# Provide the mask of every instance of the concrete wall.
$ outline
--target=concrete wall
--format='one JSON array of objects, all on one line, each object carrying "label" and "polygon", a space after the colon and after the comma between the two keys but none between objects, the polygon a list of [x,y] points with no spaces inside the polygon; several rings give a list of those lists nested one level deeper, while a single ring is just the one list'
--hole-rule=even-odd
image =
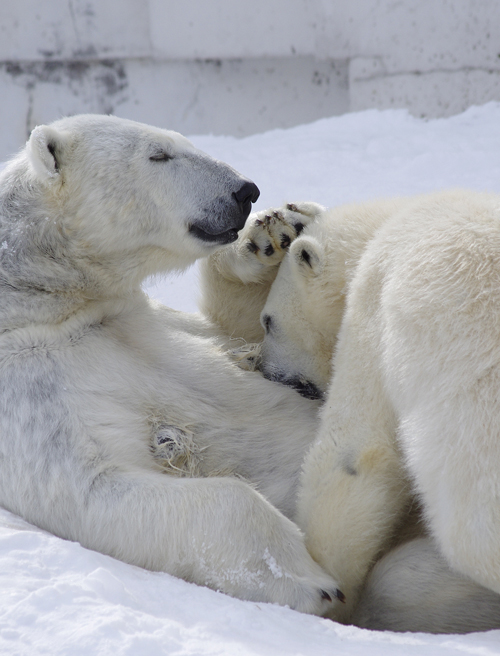
[{"label": "concrete wall", "polygon": [[23,144],[33,126],[71,112],[106,112],[175,129],[182,132],[244,135],[276,127],[285,127],[352,110],[369,108],[406,107],[418,116],[444,116],[459,112],[472,104],[500,98],[500,2],[496,0],[239,0],[3,0],[0,4],[0,161]]}]

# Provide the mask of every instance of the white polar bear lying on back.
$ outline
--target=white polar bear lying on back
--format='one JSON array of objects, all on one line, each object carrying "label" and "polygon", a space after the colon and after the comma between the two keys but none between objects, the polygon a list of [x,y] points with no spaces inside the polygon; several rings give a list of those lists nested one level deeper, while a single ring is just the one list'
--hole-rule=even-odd
[{"label": "white polar bear lying on back", "polygon": [[[458,631],[500,628],[500,562],[500,196],[460,191],[347,206],[326,212],[290,246],[261,315],[266,334],[261,351],[261,369],[268,378],[288,384],[309,396],[326,396],[318,438],[306,458],[299,501],[298,523],[305,530],[309,550],[320,564],[340,581],[349,603],[337,616],[373,628],[437,631]],[[422,503],[426,526],[433,539],[418,539],[389,554],[377,567],[361,593],[369,569],[399,531],[415,492]],[[350,615],[361,594],[361,603],[356,614]]]},{"label": "white polar bear lying on back", "polygon": [[[291,516],[294,510],[298,475],[303,455],[315,434],[317,406],[255,374],[239,371],[221,350],[231,344],[231,331],[195,315],[184,315],[149,301],[140,288],[141,281],[152,273],[181,268],[236,240],[259,190],[228,166],[200,153],[182,135],[111,117],[89,115],[70,118],[34,130],[25,148],[0,175],[0,505],[54,534],[142,567],[164,571],[245,599],[278,602],[306,612],[323,613],[341,596],[334,581],[308,555],[299,529],[276,508]],[[244,284],[234,273],[234,295],[224,297],[228,306]],[[249,230],[257,240],[261,225],[251,223],[242,238],[248,241]],[[273,276],[256,265],[257,276],[268,277],[266,292]],[[243,246],[244,261],[255,255]]]}]

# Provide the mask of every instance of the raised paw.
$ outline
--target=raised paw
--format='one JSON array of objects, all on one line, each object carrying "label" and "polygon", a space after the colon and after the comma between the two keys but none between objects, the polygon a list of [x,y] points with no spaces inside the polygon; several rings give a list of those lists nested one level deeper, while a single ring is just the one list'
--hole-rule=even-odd
[{"label": "raised paw", "polygon": [[302,203],[289,203],[280,208],[261,211],[250,216],[242,234],[242,248],[256,257],[264,266],[274,266],[280,263],[292,241],[301,233],[305,226],[316,219],[324,210],[323,206],[310,202]]},{"label": "raised paw", "polygon": [[279,265],[291,244],[307,225],[316,220],[326,209],[320,205],[311,201],[301,203],[289,203],[280,208],[275,208],[251,214],[240,232],[236,242],[209,257],[204,277],[210,289],[214,284],[211,277],[211,270],[215,271],[225,279],[241,282],[245,284],[269,282],[275,277]]}]

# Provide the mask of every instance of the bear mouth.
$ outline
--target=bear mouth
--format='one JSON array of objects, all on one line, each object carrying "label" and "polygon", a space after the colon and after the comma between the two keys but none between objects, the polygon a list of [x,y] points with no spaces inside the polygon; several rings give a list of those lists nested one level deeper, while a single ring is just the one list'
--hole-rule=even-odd
[{"label": "bear mouth", "polygon": [[261,369],[262,375],[269,380],[292,388],[305,398],[311,400],[324,400],[324,393],[314,383],[299,376],[288,377],[283,373],[274,371],[270,372]]},{"label": "bear mouth", "polygon": [[309,381],[298,378],[293,378],[280,381],[285,385],[290,387],[299,393],[303,397],[307,399],[314,400],[323,400],[324,396],[323,392],[313,383]]},{"label": "bear mouth", "polygon": [[223,232],[219,233],[207,232],[209,231],[203,229],[198,225],[192,223],[189,227],[189,232],[198,239],[205,242],[213,244],[218,244],[222,245],[231,243],[237,240],[238,236],[238,230],[241,228],[232,228]]}]

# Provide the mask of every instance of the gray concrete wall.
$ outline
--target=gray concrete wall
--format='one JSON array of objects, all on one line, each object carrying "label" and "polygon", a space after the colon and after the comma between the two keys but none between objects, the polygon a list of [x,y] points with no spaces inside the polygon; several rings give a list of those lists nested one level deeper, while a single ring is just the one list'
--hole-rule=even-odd
[{"label": "gray concrete wall", "polygon": [[36,0],[3,0],[0,5],[0,161],[23,144],[33,126],[67,114],[83,112],[107,112],[193,134],[208,132],[241,136],[277,127],[285,127],[352,110],[371,108],[405,107],[418,116],[446,116],[491,99],[500,99],[500,2],[496,0],[251,0]]}]

